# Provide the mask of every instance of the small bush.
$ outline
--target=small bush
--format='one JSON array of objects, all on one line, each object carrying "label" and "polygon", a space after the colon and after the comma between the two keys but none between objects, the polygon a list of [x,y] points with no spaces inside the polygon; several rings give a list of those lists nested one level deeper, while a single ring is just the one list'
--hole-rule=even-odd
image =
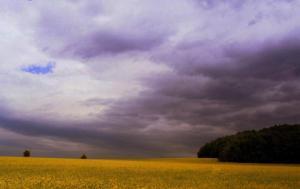
[{"label": "small bush", "polygon": [[31,152],[28,150],[26,150],[23,152],[23,156],[26,157],[30,157],[31,156]]},{"label": "small bush", "polygon": [[87,156],[84,154],[79,158],[83,159],[87,159]]}]

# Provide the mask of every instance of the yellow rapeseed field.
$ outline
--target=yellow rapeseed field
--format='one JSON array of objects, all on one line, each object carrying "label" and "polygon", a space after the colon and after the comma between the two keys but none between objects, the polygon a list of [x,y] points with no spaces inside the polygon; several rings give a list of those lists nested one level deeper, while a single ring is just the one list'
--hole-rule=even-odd
[{"label": "yellow rapeseed field", "polygon": [[300,165],[268,164],[249,164],[227,163],[221,163],[213,159],[180,158],[142,159],[107,160],[109,159],[92,160],[44,158],[0,157],[0,189],[41,189],[45,188],[50,189],[104,188],[112,189],[117,188],[126,188],[130,189],[141,188],[150,188],[165,189],[170,188],[175,189],[179,188],[190,189],[196,188],[211,189],[286,189],[300,189]]}]

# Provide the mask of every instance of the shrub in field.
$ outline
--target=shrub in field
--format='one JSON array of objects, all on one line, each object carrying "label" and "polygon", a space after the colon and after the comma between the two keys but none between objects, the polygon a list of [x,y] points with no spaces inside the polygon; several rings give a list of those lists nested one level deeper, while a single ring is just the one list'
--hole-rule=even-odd
[{"label": "shrub in field", "polygon": [[23,153],[23,156],[26,157],[30,157],[31,155],[30,151],[29,150],[25,150]]},{"label": "shrub in field", "polygon": [[221,161],[242,162],[263,162],[300,163],[300,125],[280,125],[256,131],[246,131],[238,133],[234,135],[229,136],[220,138],[206,144],[200,149],[198,153],[198,157],[210,157],[217,158]]},{"label": "shrub in field", "polygon": [[87,159],[87,156],[84,154],[79,158],[83,159]]}]

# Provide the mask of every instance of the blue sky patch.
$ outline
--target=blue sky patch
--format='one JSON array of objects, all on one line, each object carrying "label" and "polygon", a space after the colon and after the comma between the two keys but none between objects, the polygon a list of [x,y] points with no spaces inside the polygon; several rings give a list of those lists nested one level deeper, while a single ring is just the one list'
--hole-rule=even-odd
[{"label": "blue sky patch", "polygon": [[53,73],[53,70],[55,66],[55,62],[50,62],[46,65],[30,65],[26,67],[24,67],[23,66],[22,71],[27,72],[33,74],[46,74]]}]

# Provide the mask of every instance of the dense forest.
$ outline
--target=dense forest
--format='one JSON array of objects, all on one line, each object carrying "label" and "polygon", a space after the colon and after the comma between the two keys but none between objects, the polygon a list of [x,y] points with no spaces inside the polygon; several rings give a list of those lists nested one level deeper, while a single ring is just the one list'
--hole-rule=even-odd
[{"label": "dense forest", "polygon": [[277,163],[300,163],[300,125],[286,125],[276,125],[272,127],[263,129],[256,131],[255,130],[240,132],[234,135],[222,137],[215,140],[204,145],[198,152],[198,157],[201,158],[202,157],[217,158],[221,161],[232,162],[254,162]]}]

